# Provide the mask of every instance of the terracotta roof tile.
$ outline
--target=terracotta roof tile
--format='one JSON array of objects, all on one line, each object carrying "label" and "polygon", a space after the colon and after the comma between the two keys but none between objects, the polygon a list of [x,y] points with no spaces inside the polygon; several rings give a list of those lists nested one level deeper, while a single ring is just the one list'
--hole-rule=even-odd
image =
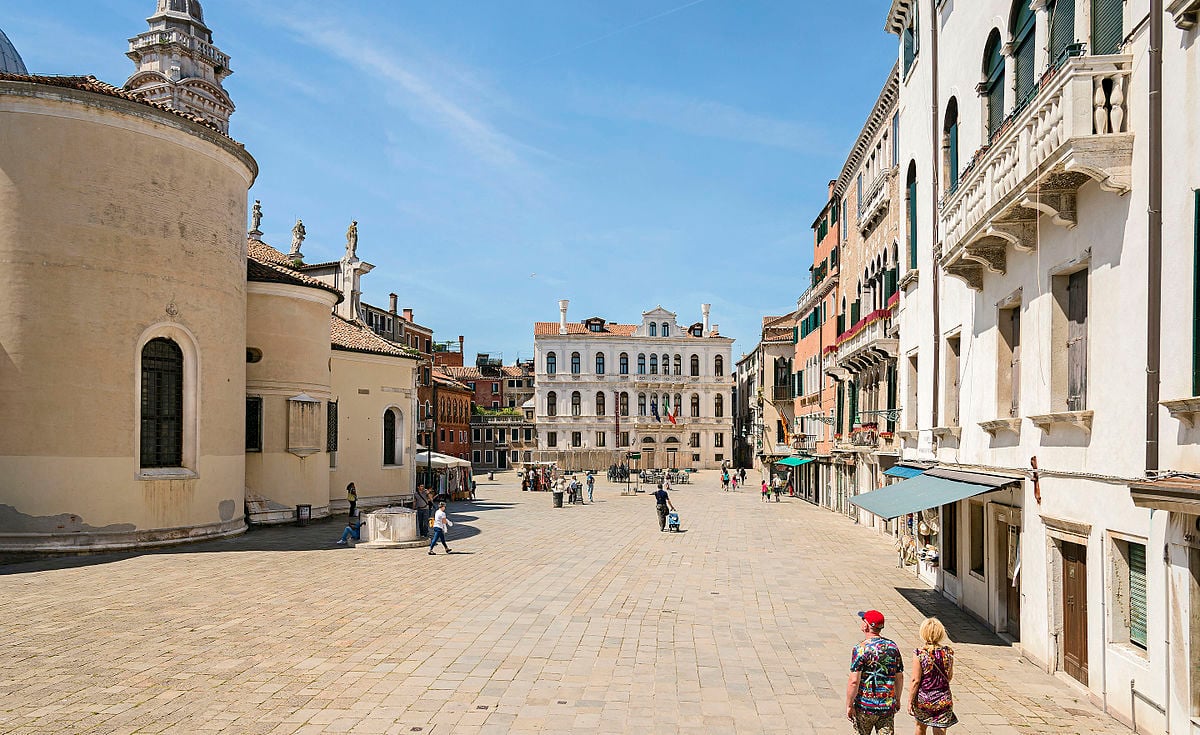
[{"label": "terracotta roof tile", "polygon": [[[0,72],[0,80],[31,83],[81,90],[118,98],[166,111],[183,118],[203,125],[232,141],[232,138],[213,123],[201,117],[174,109],[165,104],[144,99],[142,95],[108,84],[91,75],[74,76],[23,75],[4,72]],[[239,146],[245,147],[240,143],[234,142]]]},{"label": "terracotta roof tile", "polygon": [[408,358],[419,359],[419,354],[415,351],[395,344],[378,336],[362,323],[349,321],[335,314],[331,314],[330,326],[331,330],[331,341],[333,349]]},{"label": "terracotta roof tile", "polygon": [[248,245],[247,276],[248,281],[282,283],[320,289],[337,295],[339,304],[344,298],[339,290],[318,280],[298,272],[287,265],[287,257],[270,246],[255,240],[250,240]]},{"label": "terracotta roof tile", "polygon": [[484,380],[481,372],[477,367],[471,366],[446,366],[442,368],[445,373],[458,380]]},{"label": "terracotta roof tile", "polygon": [[[567,327],[569,335],[616,336],[632,336],[638,325],[610,323],[604,323],[602,332],[590,332],[585,324],[568,322]],[[559,335],[560,322],[535,322],[535,336],[548,336]]]},{"label": "terracotta roof tile", "polygon": [[434,381],[441,385],[450,387],[462,391],[469,392],[472,390],[464,384],[456,380],[440,371],[434,371],[432,374]]}]

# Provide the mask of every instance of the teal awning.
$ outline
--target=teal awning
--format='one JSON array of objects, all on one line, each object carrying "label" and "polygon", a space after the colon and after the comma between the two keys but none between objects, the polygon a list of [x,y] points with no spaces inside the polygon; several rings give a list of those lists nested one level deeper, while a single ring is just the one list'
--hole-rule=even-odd
[{"label": "teal awning", "polygon": [[884,471],[883,474],[887,476],[908,479],[924,473],[927,469],[908,466],[896,465]]},{"label": "teal awning", "polygon": [[[993,491],[1012,483],[1019,482],[1018,478],[934,469],[886,487],[867,493],[849,498],[849,502],[882,518],[889,519],[954,502]],[[932,473],[950,475],[955,479]]]},{"label": "teal awning", "polygon": [[794,467],[805,465],[815,460],[814,458],[787,457],[775,463],[776,464]]}]

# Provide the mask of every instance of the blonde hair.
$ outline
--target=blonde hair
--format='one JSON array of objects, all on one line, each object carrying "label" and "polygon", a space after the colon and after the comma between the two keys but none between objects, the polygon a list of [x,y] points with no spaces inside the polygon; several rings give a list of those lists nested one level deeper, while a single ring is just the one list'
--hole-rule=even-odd
[{"label": "blonde hair", "polygon": [[944,625],[936,618],[931,617],[924,620],[920,626],[919,630],[919,634],[926,648],[935,648],[941,646],[946,636]]}]

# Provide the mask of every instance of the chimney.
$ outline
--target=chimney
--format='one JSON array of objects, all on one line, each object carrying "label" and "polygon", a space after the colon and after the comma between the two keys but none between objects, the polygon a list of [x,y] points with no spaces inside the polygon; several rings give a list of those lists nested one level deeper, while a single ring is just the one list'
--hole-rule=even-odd
[{"label": "chimney", "polygon": [[459,334],[458,339],[460,350],[459,348],[460,355],[463,351],[464,347],[464,336]]},{"label": "chimney", "polygon": [[564,335],[568,333],[567,322],[567,313],[569,302],[569,300],[564,299],[559,301],[560,317],[560,323],[559,334]]},{"label": "chimney", "polygon": [[410,323],[414,322],[413,316],[413,312],[412,308],[403,308],[403,318]]},{"label": "chimney", "polygon": [[701,307],[703,320],[703,335],[707,336],[709,332],[710,304],[702,304]]},{"label": "chimney", "polygon": [[392,315],[397,315],[397,303],[398,295],[395,293],[389,293],[389,310]]}]

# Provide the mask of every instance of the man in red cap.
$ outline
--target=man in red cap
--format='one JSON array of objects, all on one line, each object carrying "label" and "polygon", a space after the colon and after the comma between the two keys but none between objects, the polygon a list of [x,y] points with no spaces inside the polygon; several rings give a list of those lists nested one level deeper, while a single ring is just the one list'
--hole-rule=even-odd
[{"label": "man in red cap", "polygon": [[846,692],[847,717],[855,726],[859,735],[870,735],[874,732],[883,735],[894,735],[894,715],[898,710],[903,687],[903,659],[896,643],[880,635],[885,623],[884,615],[875,609],[858,612],[861,623],[861,630],[867,637],[853,649],[850,675]]}]

